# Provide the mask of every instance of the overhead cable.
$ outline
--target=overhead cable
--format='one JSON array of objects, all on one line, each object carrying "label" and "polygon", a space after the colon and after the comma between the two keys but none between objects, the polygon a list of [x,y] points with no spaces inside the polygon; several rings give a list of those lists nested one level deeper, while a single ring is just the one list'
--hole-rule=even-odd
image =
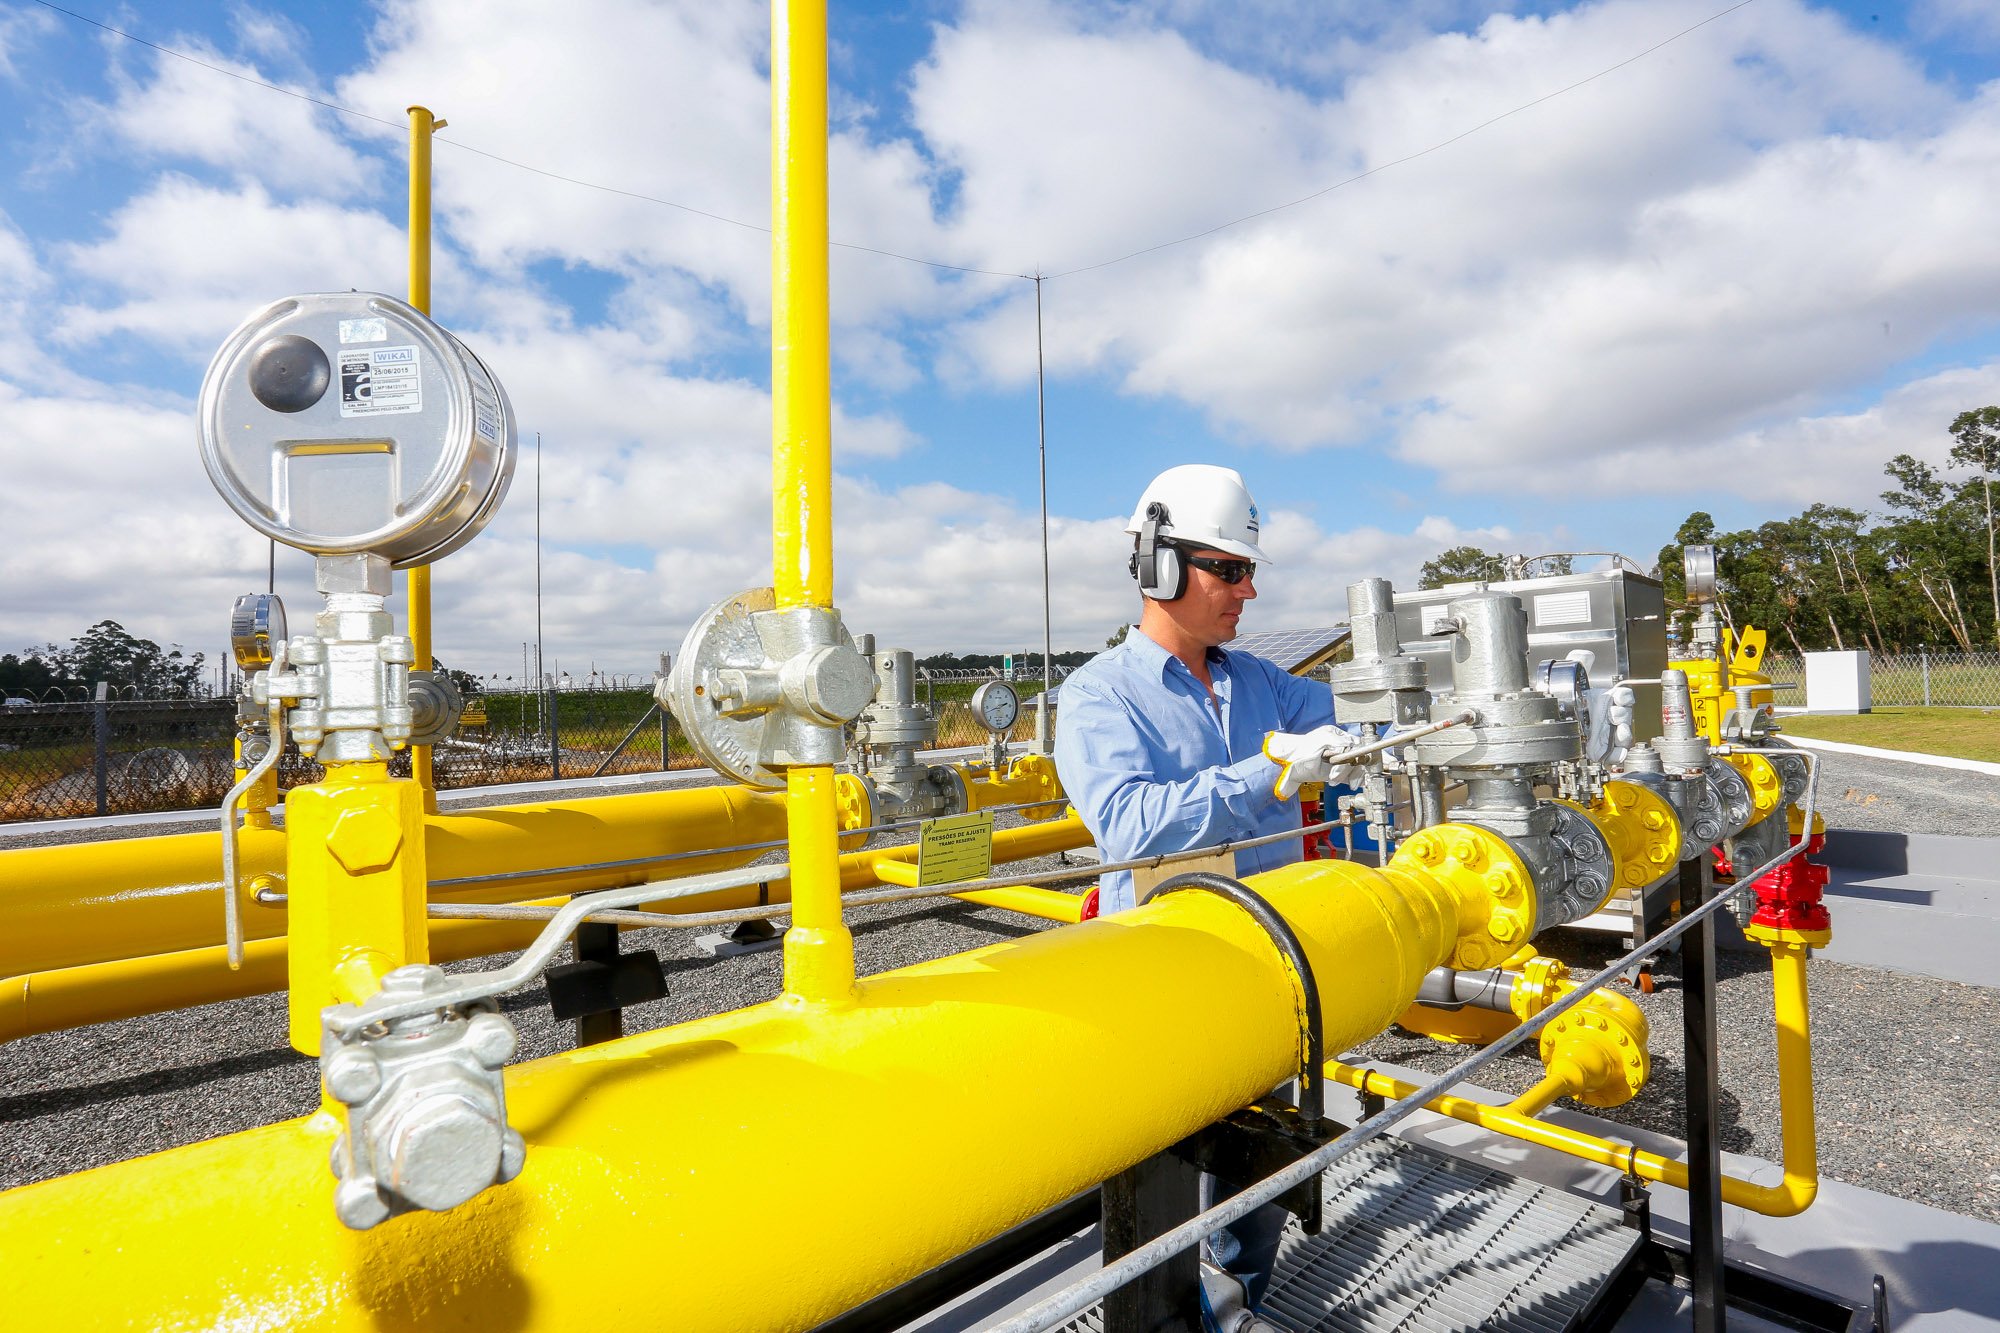
[{"label": "overhead cable", "polygon": [[[1295,199],[1248,213],[1203,229],[1096,262],[1048,274],[991,269],[948,263],[858,243],[830,241],[831,247],[874,254],[940,270],[1040,282],[1095,271],[1206,238],[1254,220],[1289,210],[1384,172],[1438,152],[1514,116],[1600,80],[1755,2],[1741,0],[1591,75],[1520,104],[1420,150],[1378,164]],[[46,0],[34,0],[43,7],[155,51],[217,73],[351,117],[400,130],[403,124],[252,76],[154,42]],[[440,141],[450,147],[553,180],[669,208],[755,232],[769,234],[770,228],[661,197],[567,175],[447,138]]]}]

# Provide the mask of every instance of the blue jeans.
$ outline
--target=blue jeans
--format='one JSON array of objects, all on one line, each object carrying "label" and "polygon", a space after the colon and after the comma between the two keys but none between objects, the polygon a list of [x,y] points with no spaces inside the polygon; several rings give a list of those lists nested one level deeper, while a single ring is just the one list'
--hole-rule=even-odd
[{"label": "blue jeans", "polygon": [[[1211,1261],[1244,1285],[1247,1302],[1251,1311],[1259,1308],[1272,1276],[1283,1230],[1290,1214],[1277,1204],[1267,1204],[1211,1235],[1204,1242]],[[1204,1212],[1229,1193],[1214,1176],[1203,1174],[1200,1186],[1200,1206]]]}]

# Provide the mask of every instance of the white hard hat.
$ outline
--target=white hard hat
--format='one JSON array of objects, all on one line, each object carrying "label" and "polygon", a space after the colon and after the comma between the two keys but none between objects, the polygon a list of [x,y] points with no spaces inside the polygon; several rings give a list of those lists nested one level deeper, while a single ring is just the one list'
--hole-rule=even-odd
[{"label": "white hard hat", "polygon": [[1173,467],[1158,475],[1144,490],[1126,530],[1136,536],[1142,533],[1154,504],[1165,511],[1158,521],[1156,539],[1191,547],[1208,548],[1267,564],[1272,560],[1257,544],[1261,515],[1240,474],[1233,469],[1207,464],[1189,464]]}]

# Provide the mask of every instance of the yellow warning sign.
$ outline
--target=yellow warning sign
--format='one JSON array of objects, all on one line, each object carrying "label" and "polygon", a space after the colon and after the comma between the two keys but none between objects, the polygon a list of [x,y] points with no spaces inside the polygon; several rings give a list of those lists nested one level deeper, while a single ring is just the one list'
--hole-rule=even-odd
[{"label": "yellow warning sign", "polygon": [[920,886],[930,886],[986,877],[991,871],[993,816],[989,811],[931,819],[922,825],[919,838],[918,881]]}]

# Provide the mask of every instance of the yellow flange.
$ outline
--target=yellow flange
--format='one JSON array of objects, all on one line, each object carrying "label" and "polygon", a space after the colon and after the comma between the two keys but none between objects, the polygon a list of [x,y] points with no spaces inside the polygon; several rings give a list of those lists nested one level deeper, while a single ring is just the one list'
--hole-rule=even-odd
[{"label": "yellow flange", "polygon": [[1615,861],[1614,887],[1642,888],[1677,868],[1683,834],[1678,815],[1669,801],[1639,782],[1607,781],[1598,802],[1587,811],[1605,836]]},{"label": "yellow flange", "polygon": [[1036,820],[1052,818],[1061,813],[1061,802],[1064,794],[1056,770],[1053,756],[1032,752],[1016,757],[1009,768],[1006,779],[1007,785],[1012,788],[1011,799],[1017,801],[1033,800],[1039,796],[1048,798],[1050,804],[1021,811],[1024,818]]},{"label": "yellow flange", "polygon": [[1517,1019],[1526,1021],[1554,1003],[1563,992],[1559,985],[1568,975],[1567,965],[1556,959],[1538,956],[1530,959],[1520,968],[1520,975],[1510,990],[1509,999],[1510,1008]]},{"label": "yellow flange", "polygon": [[1405,842],[1398,856],[1406,855],[1453,889],[1460,905],[1459,938],[1450,964],[1463,970],[1496,966],[1535,933],[1536,905],[1531,872],[1513,848],[1499,835],[1475,826],[1455,823],[1421,830]]},{"label": "yellow flange", "polygon": [[1778,809],[1783,800],[1783,779],[1767,758],[1753,752],[1739,751],[1724,756],[1725,760],[1745,779],[1753,801],[1753,815],[1749,823],[1756,824]]},{"label": "yellow flange", "polygon": [[1649,1075],[1648,1025],[1637,1005],[1625,995],[1599,990],[1543,1030],[1539,1053],[1551,1076],[1562,1080],[1571,1099],[1591,1107],[1614,1107],[1630,1100],[1644,1085]]},{"label": "yellow flange", "polygon": [[[866,787],[856,775],[849,773],[839,773],[835,780],[835,799],[838,827],[843,830],[871,827],[873,821],[873,808]],[[839,839],[839,849],[843,852],[853,852],[866,845],[868,834],[853,834]]]},{"label": "yellow flange", "polygon": [[[1804,813],[1803,807],[1793,806],[1787,812],[1788,825],[1791,836],[1797,838],[1805,836]],[[1813,815],[1811,836],[1821,836],[1827,831],[1824,817],[1816,811]]]}]

